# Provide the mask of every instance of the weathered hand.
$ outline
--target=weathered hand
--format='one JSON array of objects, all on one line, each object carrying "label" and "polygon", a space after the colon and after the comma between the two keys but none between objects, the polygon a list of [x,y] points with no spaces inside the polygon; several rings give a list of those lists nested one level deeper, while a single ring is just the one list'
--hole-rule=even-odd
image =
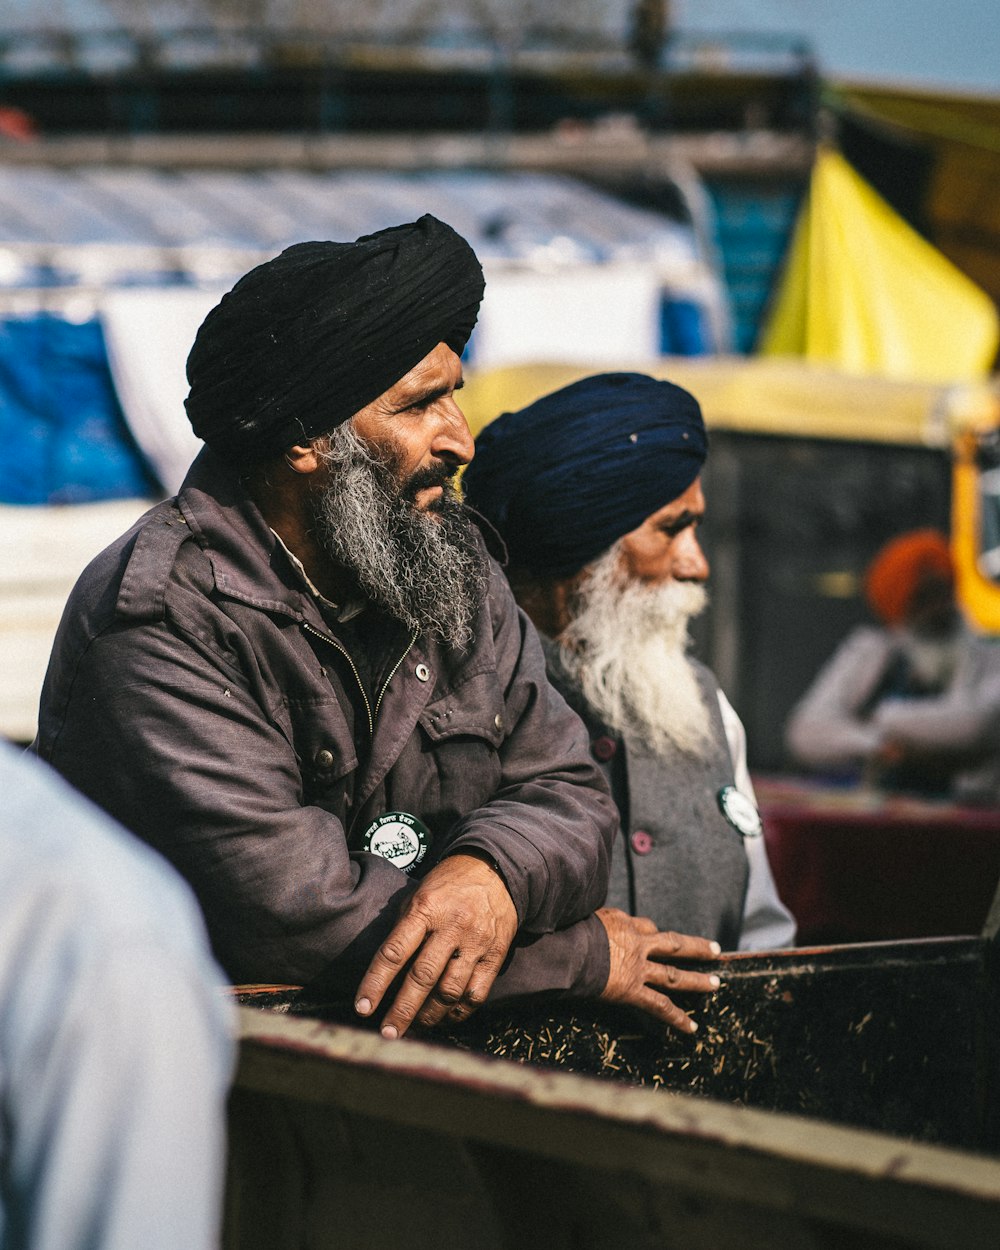
[{"label": "weathered hand", "polygon": [[466,1018],[484,1002],[517,931],[516,909],[500,876],[480,858],[455,853],[432,869],[406,902],[398,920],[370,964],[360,984],[354,1007],[365,1017],[376,1010],[395,978],[410,965],[381,1027],[383,1037],[401,1037],[414,1020],[430,1027],[447,1015],[453,1020]]},{"label": "weathered hand", "polygon": [[615,908],[602,908],[596,913],[607,931],[611,955],[611,964],[607,984],[601,995],[603,999],[635,1006],[682,1032],[693,1033],[697,1028],[697,1024],[666,995],[665,990],[711,992],[720,986],[719,976],[678,969],[662,961],[667,958],[706,960],[715,958],[721,952],[718,943],[702,938],[669,932],[659,932],[653,921],[643,917],[633,917]]}]

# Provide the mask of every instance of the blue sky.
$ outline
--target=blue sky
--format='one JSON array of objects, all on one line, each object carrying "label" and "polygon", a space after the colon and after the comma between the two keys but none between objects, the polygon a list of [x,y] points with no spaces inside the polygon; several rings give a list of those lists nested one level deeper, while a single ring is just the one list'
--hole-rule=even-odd
[{"label": "blue sky", "polygon": [[[900,84],[949,88],[1000,95],[1000,4],[995,0],[673,0],[672,9],[679,29],[693,31],[743,30],[802,35],[810,38],[825,74]],[[623,0],[608,0],[625,13],[630,6]]]}]

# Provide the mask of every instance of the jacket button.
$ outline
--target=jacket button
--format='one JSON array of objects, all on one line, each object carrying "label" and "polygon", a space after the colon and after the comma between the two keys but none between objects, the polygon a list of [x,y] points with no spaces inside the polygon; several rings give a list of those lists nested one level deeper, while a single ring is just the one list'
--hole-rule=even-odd
[{"label": "jacket button", "polygon": [[494,723],[495,727],[498,731],[502,731],[504,727],[504,723],[503,716],[498,713],[494,718]]},{"label": "jacket button", "polygon": [[608,736],[601,736],[592,741],[591,748],[593,756],[600,762],[608,762],[615,754],[617,749],[617,745],[614,739]]},{"label": "jacket button", "polygon": [[422,682],[428,682],[430,675],[430,670],[425,664],[419,663],[415,668],[414,672],[417,679]]},{"label": "jacket button", "polygon": [[327,749],[322,749],[317,754],[315,758],[315,762],[318,767],[322,769],[328,769],[333,765],[334,759],[333,753]]},{"label": "jacket button", "polygon": [[639,855],[646,855],[650,853],[653,848],[653,840],[650,834],[644,830],[638,829],[633,831],[630,837],[630,843],[634,852]]}]

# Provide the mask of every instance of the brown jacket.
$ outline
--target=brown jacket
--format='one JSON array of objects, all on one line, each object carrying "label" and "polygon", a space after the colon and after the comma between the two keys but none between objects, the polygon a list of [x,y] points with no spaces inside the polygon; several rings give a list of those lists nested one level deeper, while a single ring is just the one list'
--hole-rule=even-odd
[{"label": "brown jacket", "polygon": [[234,980],[304,983],[337,970],[350,990],[415,884],[390,862],[359,849],[363,831],[378,814],[399,809],[420,817],[434,836],[426,867],[445,850],[479,847],[497,860],[517,910],[523,944],[498,994],[551,988],[597,994],[607,978],[608,952],[602,926],[591,914],[605,900],[616,815],[580,722],[548,683],[539,642],[496,565],[471,650],[462,653],[401,634],[368,611],[346,631],[333,632],[232,472],[207,450],[199,456],[177,498],[158,505],[86,569],[69,600],[54,646],[41,700],[37,751],[83,792],[167,856],[192,884],[202,904],[217,955]]}]

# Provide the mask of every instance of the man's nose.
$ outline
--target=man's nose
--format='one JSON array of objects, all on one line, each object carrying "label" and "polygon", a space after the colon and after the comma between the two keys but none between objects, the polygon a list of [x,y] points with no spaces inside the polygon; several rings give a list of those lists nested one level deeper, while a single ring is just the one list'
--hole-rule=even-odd
[{"label": "man's nose", "polygon": [[440,421],[431,449],[434,454],[444,458],[457,460],[462,465],[469,464],[475,453],[474,440],[463,412],[454,398],[450,396],[439,401],[440,411]]},{"label": "man's nose", "polygon": [[674,539],[677,547],[673,570],[674,579],[680,581],[705,582],[709,578],[710,567],[697,535],[694,526],[690,526]]}]

